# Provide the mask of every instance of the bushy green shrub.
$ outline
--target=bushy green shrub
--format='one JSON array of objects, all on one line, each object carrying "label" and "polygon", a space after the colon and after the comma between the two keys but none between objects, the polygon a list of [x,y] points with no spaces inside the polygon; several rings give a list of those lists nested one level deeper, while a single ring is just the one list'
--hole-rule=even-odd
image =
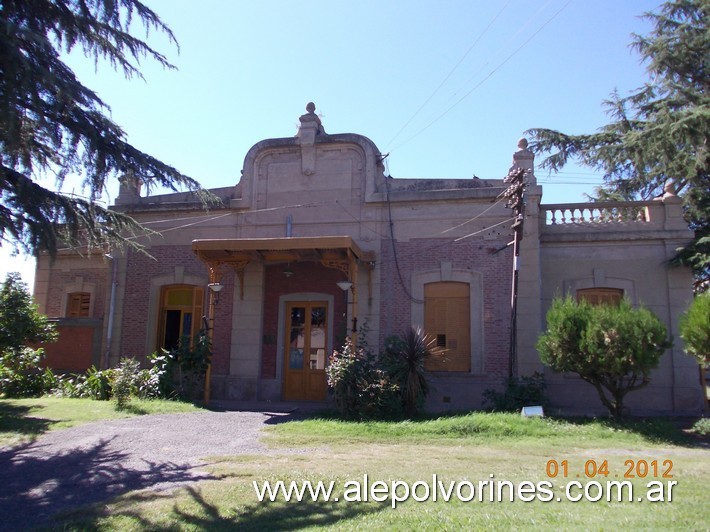
[{"label": "bushy green shrub", "polygon": [[342,417],[346,419],[376,419],[396,417],[401,413],[401,405],[398,386],[392,382],[386,372],[379,368],[375,357],[363,347],[355,349],[349,337],[342,348],[333,352],[329,359],[329,363],[326,368],[327,382],[333,391],[338,408]]},{"label": "bushy green shrub", "polygon": [[488,389],[483,392],[484,400],[484,406],[488,406],[491,410],[499,412],[514,412],[519,411],[525,406],[532,406],[536,405],[547,406],[546,387],[544,376],[541,372],[535,372],[531,376],[513,377],[506,378],[504,382],[504,389],[502,392],[492,389]]},{"label": "bushy green shrub", "polygon": [[154,355],[156,362],[153,367],[160,366],[164,373],[160,378],[160,386],[162,393],[179,397],[185,400],[194,401],[199,400],[204,390],[205,376],[211,360],[211,346],[208,336],[201,332],[192,340],[187,336],[182,337],[177,348],[172,351],[161,354],[167,358],[159,361],[158,355]]},{"label": "bushy green shrub", "polygon": [[173,387],[170,381],[169,367],[173,358],[170,353],[163,351],[160,354],[156,352],[148,357],[150,368],[141,370],[136,384],[138,397],[142,399],[161,398],[171,398],[176,395]]},{"label": "bushy green shrub", "polygon": [[54,378],[52,373],[41,369],[40,364],[44,353],[43,349],[34,349],[26,345],[55,341],[57,337],[55,328],[44,315],[40,314],[37,307],[32,301],[31,295],[19,273],[12,272],[7,274],[6,278],[0,289],[0,395],[8,397],[29,397],[43,395],[52,385]]},{"label": "bushy green shrub", "polygon": [[690,431],[701,436],[710,436],[710,418],[702,418],[695,422]]},{"label": "bushy green shrub", "polygon": [[332,354],[326,369],[328,384],[333,391],[341,415],[347,419],[390,419],[400,417],[404,414],[410,417],[420,412],[429,389],[423,364],[427,358],[444,355],[444,350],[436,347],[434,339],[425,335],[421,329],[412,328],[402,336],[392,336],[387,339],[385,350],[378,356],[373,355],[364,341],[356,350],[353,346],[351,340],[347,339],[343,347]]},{"label": "bushy green shrub", "polygon": [[78,396],[100,400],[107,400],[111,397],[112,391],[111,382],[113,378],[113,369],[99,370],[93,365],[85,374],[78,387],[79,389]]},{"label": "bushy green shrub", "polygon": [[[141,399],[172,399],[180,396],[180,392],[187,389],[192,389],[187,386],[178,387],[173,374],[180,364],[179,353],[163,351],[147,356],[151,367],[140,369],[138,362],[133,359],[122,359],[118,367],[100,370],[93,366],[83,373],[76,373],[68,375],[53,376],[53,384],[48,387],[52,394],[62,397],[68,397],[100,400],[105,401],[115,396],[114,386],[117,379],[123,387],[121,402],[126,402],[125,392]],[[193,362],[188,362],[188,369]],[[120,375],[115,374],[120,370]]]},{"label": "bushy green shrub", "polygon": [[43,349],[34,349],[26,347],[5,351],[0,357],[0,395],[6,397],[34,397],[42,395],[50,389],[54,380],[54,376],[50,370],[42,370],[39,365],[43,357]]},{"label": "bushy green shrub", "polygon": [[27,344],[36,344],[56,341],[58,335],[55,326],[49,322],[47,317],[39,312],[37,305],[33,303],[32,298],[26,284],[22,281],[19,273],[10,271],[0,289],[0,352],[2,356],[6,356],[13,352],[19,353]]},{"label": "bushy green shrub", "polygon": [[140,367],[137,360],[130,358],[125,358],[120,361],[118,366],[113,370],[111,386],[116,403],[117,409],[122,410],[128,406],[132,395],[136,395],[138,390],[137,385],[140,379]]},{"label": "bushy green shrub", "polygon": [[56,383],[51,392],[52,394],[60,397],[79,398],[87,398],[97,400],[109,400],[112,396],[112,388],[111,383],[113,379],[113,369],[98,370],[94,365],[84,373],[63,375],[56,377]]},{"label": "bushy green shrub", "polygon": [[702,294],[697,295],[688,309],[681,317],[679,325],[680,331],[680,335],[683,340],[686,352],[694,356],[702,366],[710,365],[710,291]]},{"label": "bushy green shrub", "polygon": [[547,315],[547,330],[539,338],[537,348],[542,362],[557,372],[573,372],[594,386],[602,402],[616,418],[626,412],[622,401],[626,394],[649,384],[651,370],[656,367],[663,352],[671,346],[665,327],[653,313],[644,307],[634,308],[626,298],[618,305],[602,305],[594,306],[585,301],[577,301],[569,297],[554,299]]},{"label": "bushy green shrub", "polygon": [[75,398],[88,398],[98,400],[110,400],[114,395],[113,384],[117,377],[115,373],[120,367],[124,373],[121,377],[127,383],[131,394],[141,399],[164,398],[170,398],[174,396],[173,386],[168,381],[168,368],[171,358],[169,353],[160,354],[155,353],[148,357],[151,366],[146,369],[140,369],[137,361],[130,362],[126,366],[126,359],[122,360],[118,368],[99,370],[93,366],[84,373],[56,376],[51,387],[51,393],[57,396]]}]

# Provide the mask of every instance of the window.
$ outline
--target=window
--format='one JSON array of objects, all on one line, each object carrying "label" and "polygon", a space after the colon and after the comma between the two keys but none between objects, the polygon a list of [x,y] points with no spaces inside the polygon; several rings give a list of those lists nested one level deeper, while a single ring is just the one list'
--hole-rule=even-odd
[{"label": "window", "polygon": [[67,298],[66,317],[72,318],[81,317],[89,317],[90,313],[91,294],[87,292],[75,292],[68,294]]},{"label": "window", "polygon": [[436,346],[447,349],[443,359],[429,359],[425,361],[425,369],[429,371],[471,372],[470,335],[470,284],[461,282],[437,282],[425,284],[424,289],[424,327],[426,334],[436,338]]},{"label": "window", "polygon": [[618,305],[621,301],[624,295],[624,290],[615,288],[589,288],[585,289],[580,289],[576,291],[577,301],[585,300],[586,301],[593,305],[601,305],[603,304]]},{"label": "window", "polygon": [[171,285],[163,288],[161,292],[161,312],[159,347],[170,351],[178,347],[181,337],[186,336],[192,340],[199,330],[202,324],[204,291],[202,287],[187,285]]}]

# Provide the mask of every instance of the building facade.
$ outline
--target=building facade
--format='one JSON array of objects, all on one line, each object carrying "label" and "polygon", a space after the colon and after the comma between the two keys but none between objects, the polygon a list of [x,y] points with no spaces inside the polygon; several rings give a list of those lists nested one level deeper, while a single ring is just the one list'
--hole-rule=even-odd
[{"label": "building facade", "polygon": [[[533,171],[533,155],[521,139],[511,167],[527,170],[526,207],[518,258],[514,258],[512,216],[502,195],[508,186],[503,180],[457,179],[395,179],[385,175],[382,155],[372,141],[357,134],[327,134],[310,103],[295,137],[260,141],[246,155],[238,184],[211,190],[222,202],[206,211],[197,198],[187,192],[142,197],[138,182],[125,177],[113,208],[130,214],[154,233],[139,237],[147,253],[130,250],[85,256],[66,251],[53,262],[39,257],[34,294],[42,312],[59,320],[61,342],[46,347],[50,366],[66,370],[113,366],[123,357],[143,358],[161,348],[174,348],[180,337],[210,328],[214,351],[209,380],[211,398],[241,401],[292,400],[324,401],[329,397],[324,376],[328,356],[348,335],[373,347],[382,346],[387,337],[420,325],[448,350],[446,360],[427,366],[432,387],[427,406],[432,410],[481,408],[484,389],[499,388],[506,376],[545,371],[552,408],[568,412],[603,412],[594,388],[572,375],[555,375],[542,367],[534,347],[553,296],[567,294],[601,301],[625,296],[650,308],[677,338],[678,318],[692,299],[692,277],[689,270],[667,266],[674,251],[692,236],[682,218],[681,201],[669,189],[663,197],[650,202],[545,204]],[[696,362],[677,343],[663,357],[647,388],[628,397],[633,411],[691,413],[704,407]],[[517,287],[516,320],[512,331],[511,300],[514,283]]]}]

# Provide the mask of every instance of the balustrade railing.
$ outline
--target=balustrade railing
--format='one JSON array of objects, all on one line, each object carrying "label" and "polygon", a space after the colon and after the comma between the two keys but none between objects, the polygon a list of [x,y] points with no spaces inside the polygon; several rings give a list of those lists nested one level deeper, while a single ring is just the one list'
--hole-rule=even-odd
[{"label": "balustrade railing", "polygon": [[559,226],[580,225],[589,226],[601,224],[614,224],[647,223],[651,222],[648,202],[596,202],[592,203],[576,203],[541,205],[546,226]]}]

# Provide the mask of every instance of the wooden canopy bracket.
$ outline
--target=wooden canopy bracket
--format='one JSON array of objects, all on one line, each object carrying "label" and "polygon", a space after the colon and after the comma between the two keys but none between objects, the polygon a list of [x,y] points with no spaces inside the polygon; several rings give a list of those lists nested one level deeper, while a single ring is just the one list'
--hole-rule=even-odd
[{"label": "wooden canopy bracket", "polygon": [[220,270],[223,265],[227,265],[233,268],[240,284],[240,299],[244,300],[244,271],[250,260],[246,258],[226,260],[215,260],[200,256],[201,259],[206,263],[209,274],[209,283],[215,283],[221,280]]},{"label": "wooden canopy bracket", "polygon": [[339,270],[347,275],[349,274],[349,261],[346,259],[321,259],[319,263],[325,267]]}]

